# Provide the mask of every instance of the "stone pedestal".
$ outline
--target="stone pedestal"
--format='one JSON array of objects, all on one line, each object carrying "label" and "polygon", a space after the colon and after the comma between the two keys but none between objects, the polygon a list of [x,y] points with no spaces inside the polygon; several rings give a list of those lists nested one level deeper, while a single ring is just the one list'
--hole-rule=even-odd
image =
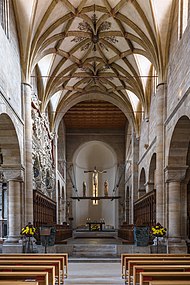
[{"label": "stone pedestal", "polygon": [[169,253],[178,254],[186,254],[187,252],[187,246],[185,241],[184,240],[174,239],[170,239],[169,237],[168,242],[168,253],[171,254]]}]

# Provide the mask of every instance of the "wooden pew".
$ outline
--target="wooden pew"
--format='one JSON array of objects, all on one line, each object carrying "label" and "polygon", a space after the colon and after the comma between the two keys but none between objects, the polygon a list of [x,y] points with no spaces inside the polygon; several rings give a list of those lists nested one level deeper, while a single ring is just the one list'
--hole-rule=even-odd
[{"label": "wooden pew", "polygon": [[39,283],[39,285],[48,285],[48,273],[46,272],[37,272],[33,271],[33,272],[28,271],[22,272],[22,271],[20,272],[9,272],[7,275],[7,272],[0,272],[0,283],[1,285],[1,281],[6,281],[4,280],[11,281],[23,281],[21,280],[25,281],[30,279]]},{"label": "wooden pew", "polygon": [[160,280],[169,280],[171,281],[176,280],[181,281],[183,280],[190,281],[190,272],[163,272],[159,271],[161,272],[141,272],[140,275],[140,281],[139,285],[148,285],[149,283],[149,281]]},{"label": "wooden pew", "polygon": [[149,281],[149,285],[190,285],[190,281],[181,281],[175,280],[169,281],[171,280],[160,280],[158,281]]},{"label": "wooden pew", "polygon": [[62,256],[58,254],[58,256],[56,256],[56,254],[50,256],[45,254],[0,254],[0,260],[5,259],[5,258],[9,260],[49,260],[53,261],[58,260],[60,261],[61,269],[62,281],[64,284],[64,262],[65,258]]},{"label": "wooden pew", "polygon": [[12,259],[10,260],[6,258],[2,259],[0,259],[0,266],[3,265],[15,265],[30,266],[28,265],[40,266],[44,265],[45,266],[54,266],[55,268],[55,275],[57,279],[58,285],[60,285],[61,282],[60,277],[60,271],[61,269],[60,260],[34,260],[36,259],[29,260],[25,258],[26,259],[17,260],[19,259]]},{"label": "wooden pew", "polygon": [[165,256],[163,257],[167,256],[171,257],[175,256],[180,257],[189,256],[189,254],[164,254],[166,253],[162,254],[146,254],[136,253],[132,254],[124,253],[122,254],[121,255],[121,266],[122,276],[124,279],[125,273],[126,269],[127,271],[126,265],[128,261],[127,258],[134,257],[152,257],[156,256],[156,257],[158,256],[160,257]]},{"label": "wooden pew", "polygon": [[[30,283],[26,281],[17,281],[11,280],[11,285],[39,285],[39,283],[34,281],[30,281]],[[10,281],[0,281],[0,284],[3,285],[10,285]]]},{"label": "wooden pew", "polygon": [[170,254],[164,254],[166,255],[159,254],[155,255],[149,254],[150,255],[143,254],[145,255],[133,255],[125,257],[124,258],[124,267],[122,277],[126,279],[126,278],[128,274],[128,261],[131,260],[155,260],[153,259],[158,260],[179,260],[183,258],[185,261],[185,259],[190,260],[190,255],[182,255],[174,254],[176,255]]},{"label": "wooden pew", "polygon": [[20,272],[18,271],[26,272],[24,271],[30,272],[34,271],[36,272],[40,271],[41,272],[48,272],[48,279],[49,285],[55,285],[55,268],[54,266],[50,266],[44,265],[46,266],[38,265],[39,266],[33,265],[0,265],[0,272],[7,272],[7,275],[9,275],[9,272]]},{"label": "wooden pew", "polygon": [[128,277],[126,281],[125,279],[125,282],[129,282],[133,277],[133,267],[139,265],[139,266],[154,265],[164,265],[162,264],[169,265],[190,265],[190,260],[169,260],[171,259],[165,260],[155,260],[150,259],[152,260],[129,260],[128,265]]},{"label": "wooden pew", "polygon": [[140,273],[143,272],[161,272],[159,271],[166,272],[164,271],[169,272],[171,271],[176,272],[190,272],[190,265],[169,265],[163,264],[161,265],[135,265],[133,268],[133,285],[137,285],[135,284],[139,283]]},{"label": "wooden pew", "polygon": [[16,254],[18,253],[14,254],[0,254],[0,256],[36,256],[34,257],[39,256],[46,256],[51,258],[52,257],[58,257],[63,258],[64,262],[63,263],[63,271],[64,277],[66,277],[67,279],[68,273],[68,253],[43,253],[45,254],[41,253],[24,253],[18,254],[20,253]]}]

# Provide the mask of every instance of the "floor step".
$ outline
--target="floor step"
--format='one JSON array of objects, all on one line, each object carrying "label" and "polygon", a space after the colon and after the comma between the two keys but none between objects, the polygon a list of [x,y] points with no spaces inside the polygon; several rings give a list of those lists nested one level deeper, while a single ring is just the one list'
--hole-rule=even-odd
[{"label": "floor step", "polygon": [[68,262],[71,263],[87,263],[85,262],[94,263],[121,263],[121,259],[120,257],[108,258],[110,257],[105,258],[95,257],[69,257],[69,258]]}]

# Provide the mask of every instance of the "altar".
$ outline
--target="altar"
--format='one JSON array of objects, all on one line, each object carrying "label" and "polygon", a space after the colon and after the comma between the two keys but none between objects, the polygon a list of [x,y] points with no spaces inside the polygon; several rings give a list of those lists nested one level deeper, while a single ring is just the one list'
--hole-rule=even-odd
[{"label": "altar", "polygon": [[89,231],[99,231],[97,230],[102,231],[102,225],[103,225],[106,223],[102,221],[103,222],[94,222],[96,221],[92,222],[90,221],[85,223],[89,226]]}]

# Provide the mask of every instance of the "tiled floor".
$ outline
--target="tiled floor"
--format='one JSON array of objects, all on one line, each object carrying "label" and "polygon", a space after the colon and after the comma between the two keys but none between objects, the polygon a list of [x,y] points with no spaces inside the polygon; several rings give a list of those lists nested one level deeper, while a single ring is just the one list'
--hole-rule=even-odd
[{"label": "tiled floor", "polygon": [[79,285],[96,284],[100,285],[109,284],[116,285],[118,284],[123,285],[124,281],[121,277],[121,264],[119,263],[100,263],[87,262],[83,263],[69,263],[68,270],[69,268],[68,277],[63,284],[67,285],[71,284],[76,285],[81,284]]}]

